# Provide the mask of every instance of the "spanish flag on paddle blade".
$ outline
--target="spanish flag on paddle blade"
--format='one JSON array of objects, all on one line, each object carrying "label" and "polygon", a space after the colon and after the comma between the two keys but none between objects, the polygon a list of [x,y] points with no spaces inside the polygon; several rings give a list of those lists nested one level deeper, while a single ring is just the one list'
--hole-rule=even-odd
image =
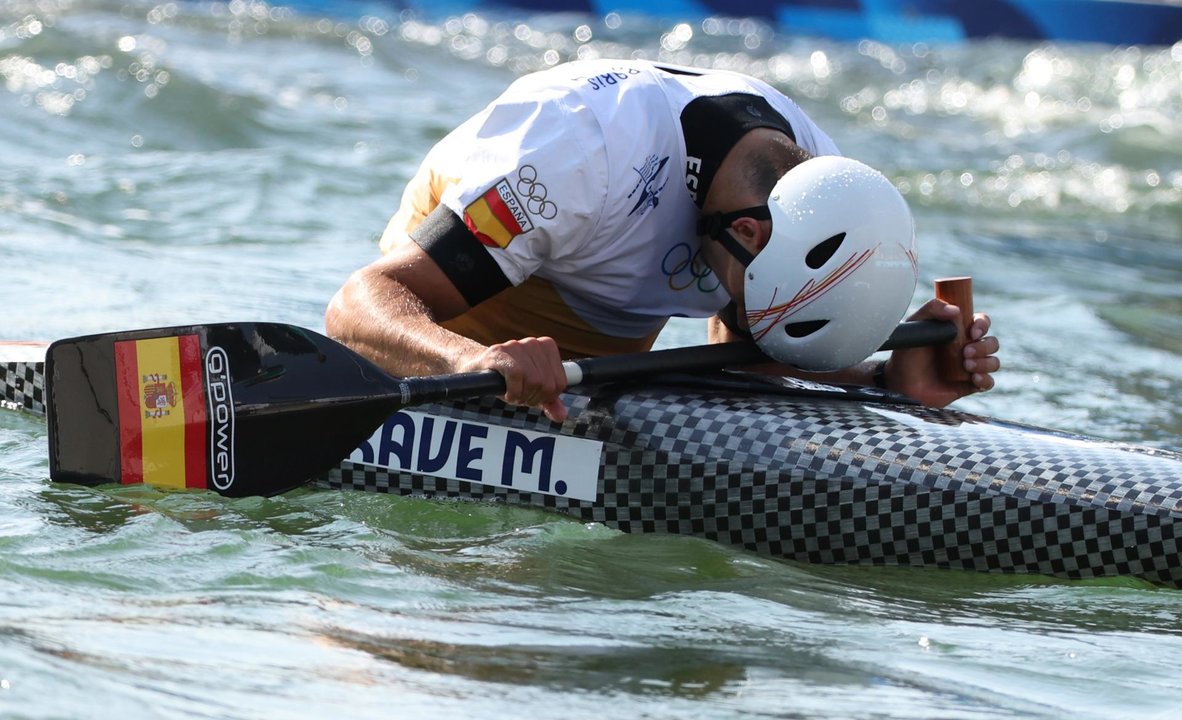
[{"label": "spanish flag on paddle blade", "polygon": [[115,342],[115,364],[117,383],[122,484],[147,483],[158,487],[205,488],[207,475],[206,426],[207,420],[201,345],[197,334]]}]

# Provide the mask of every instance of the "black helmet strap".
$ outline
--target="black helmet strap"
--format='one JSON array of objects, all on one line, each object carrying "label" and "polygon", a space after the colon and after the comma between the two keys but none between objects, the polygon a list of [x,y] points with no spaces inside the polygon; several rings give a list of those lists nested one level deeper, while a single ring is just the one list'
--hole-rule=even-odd
[{"label": "black helmet strap", "polygon": [[740,218],[751,218],[757,220],[771,220],[770,210],[766,204],[726,213],[715,213],[702,217],[698,220],[697,229],[698,234],[710,237],[715,240],[744,267],[750,266],[755,256],[744,247],[727,231]]}]

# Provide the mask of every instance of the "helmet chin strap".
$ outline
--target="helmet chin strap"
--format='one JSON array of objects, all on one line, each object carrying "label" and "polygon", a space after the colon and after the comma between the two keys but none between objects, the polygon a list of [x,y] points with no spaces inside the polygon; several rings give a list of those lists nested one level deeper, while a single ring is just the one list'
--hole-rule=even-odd
[{"label": "helmet chin strap", "polygon": [[771,214],[767,205],[762,205],[725,213],[715,213],[699,218],[697,226],[698,234],[710,237],[716,241],[746,269],[756,257],[744,247],[728,231],[734,222],[742,218],[749,218],[759,221],[771,219]]}]

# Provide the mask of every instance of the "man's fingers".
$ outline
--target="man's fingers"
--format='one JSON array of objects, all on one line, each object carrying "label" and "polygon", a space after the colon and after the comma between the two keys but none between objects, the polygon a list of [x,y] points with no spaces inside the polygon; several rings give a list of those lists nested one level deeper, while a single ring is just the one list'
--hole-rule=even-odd
[{"label": "man's fingers", "polygon": [[540,407],[544,414],[553,421],[560,423],[565,421],[567,417],[567,409],[561,399],[557,399],[543,404]]},{"label": "man's fingers", "polygon": [[566,417],[566,409],[559,398],[560,393],[566,388],[566,378],[557,344],[552,338],[542,337],[508,341],[491,347],[490,352],[497,356],[494,368],[506,378],[506,391],[503,397],[506,402],[540,408],[552,419],[560,421]]},{"label": "man's fingers", "polygon": [[987,314],[979,313],[974,316],[974,319],[969,332],[970,339],[977,340],[985,337],[989,332],[991,325],[991,319]]},{"label": "man's fingers", "polygon": [[959,308],[949,304],[937,298],[932,298],[913,313],[908,319],[911,320],[927,320],[931,319],[940,320],[949,320],[959,316]]}]

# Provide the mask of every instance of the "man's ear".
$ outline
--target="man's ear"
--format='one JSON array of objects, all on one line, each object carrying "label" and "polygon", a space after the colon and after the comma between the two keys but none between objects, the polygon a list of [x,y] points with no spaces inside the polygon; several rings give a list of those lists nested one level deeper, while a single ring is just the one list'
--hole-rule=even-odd
[{"label": "man's ear", "polygon": [[750,217],[740,217],[732,223],[731,228],[737,238],[752,254],[756,254],[766,246],[770,240],[771,230],[770,222],[757,220]]}]

